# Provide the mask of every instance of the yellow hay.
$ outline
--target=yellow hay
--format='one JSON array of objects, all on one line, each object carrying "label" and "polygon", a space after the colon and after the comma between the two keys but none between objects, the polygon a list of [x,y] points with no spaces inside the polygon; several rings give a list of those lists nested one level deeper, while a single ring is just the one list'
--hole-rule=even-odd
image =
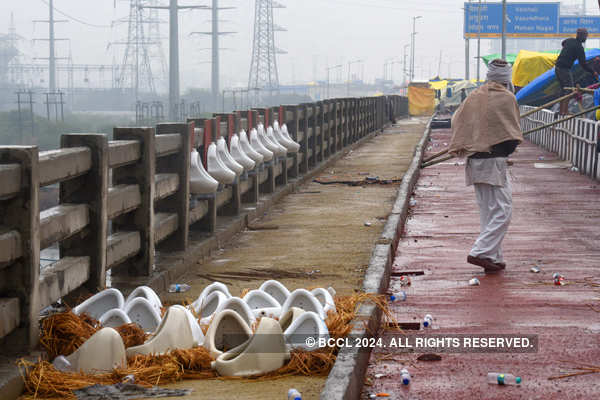
[{"label": "yellow hay", "polygon": [[[210,367],[212,360],[207,349],[200,347],[187,350],[176,350],[164,355],[136,356],[128,359],[128,367],[101,374],[68,373],[57,371],[48,361],[40,361],[36,363],[20,360],[19,364],[25,383],[25,398],[55,398],[74,399],[74,390],[95,384],[112,384],[120,382],[128,375],[134,375],[136,383],[146,386],[151,386],[176,382],[185,379],[233,379],[272,380],[294,375],[305,376],[327,376],[335,363],[339,348],[329,347],[310,352],[298,350],[291,351],[291,360],[283,367],[265,375],[246,378],[220,377]],[[51,359],[60,354],[70,354],[74,351],[99,328],[97,322],[85,316],[76,316],[71,311],[46,318],[42,324],[42,343]],[[335,301],[337,312],[327,315],[326,323],[332,338],[342,338],[348,335],[352,329],[352,323],[361,305],[365,303],[371,303],[381,309],[388,320],[393,321],[385,296],[361,293],[348,296],[336,296]],[[117,328],[127,347],[142,344],[147,337],[136,324],[129,324]]]}]

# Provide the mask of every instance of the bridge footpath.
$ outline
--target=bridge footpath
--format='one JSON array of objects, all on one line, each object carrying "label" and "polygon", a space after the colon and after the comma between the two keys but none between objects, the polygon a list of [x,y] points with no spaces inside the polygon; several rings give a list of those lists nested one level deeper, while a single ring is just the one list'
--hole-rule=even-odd
[{"label": "bridge footpath", "polygon": [[[582,174],[597,176],[596,136],[598,127],[592,122],[579,121],[556,130],[541,132],[531,139],[563,154],[569,163],[529,142],[523,144],[513,156],[514,166],[510,168],[513,183],[514,207],[512,223],[504,243],[507,271],[494,275],[484,275],[481,269],[466,263],[466,257],[479,232],[479,216],[473,188],[464,186],[464,163],[453,160],[422,170],[414,195],[417,202],[413,208],[394,260],[390,291],[402,290],[398,276],[407,271],[423,271],[423,275],[411,276],[412,284],[407,290],[407,302],[394,303],[393,310],[400,323],[420,322],[426,314],[432,314],[435,323],[427,333],[444,335],[457,334],[531,334],[539,336],[539,352],[531,354],[492,354],[486,353],[452,354],[439,353],[442,361],[417,361],[418,355],[378,349],[371,354],[363,396],[385,391],[395,399],[475,399],[592,399],[598,396],[598,373],[551,381],[547,378],[571,371],[571,367],[584,364],[599,365],[600,357],[600,227],[597,222],[600,215],[600,182]],[[489,385],[486,380],[487,372],[507,372],[523,377],[521,387]],[[451,136],[450,129],[432,131],[431,147],[425,157],[445,147]],[[402,366],[408,366],[413,382],[407,387],[402,385],[398,374]],[[565,276],[567,285],[554,286],[552,277],[555,271]],[[529,128],[544,121],[543,115],[523,123]],[[481,286],[469,286],[469,279],[479,277]],[[540,273],[529,272],[534,265],[540,266]],[[571,163],[578,165],[579,172],[571,170]],[[383,336],[389,339],[394,333],[387,331]],[[589,143],[576,139],[582,135]]]}]

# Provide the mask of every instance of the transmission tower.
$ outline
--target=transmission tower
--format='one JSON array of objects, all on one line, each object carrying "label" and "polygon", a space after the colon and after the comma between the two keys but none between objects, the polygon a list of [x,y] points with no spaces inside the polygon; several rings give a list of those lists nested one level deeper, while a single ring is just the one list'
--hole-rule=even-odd
[{"label": "transmission tower", "polygon": [[[117,88],[133,87],[135,91],[135,96],[138,101],[141,90],[156,93],[156,76],[152,68],[152,57],[159,58],[163,72],[166,68],[160,36],[159,21],[156,9],[147,9],[144,5],[153,6],[157,5],[157,0],[129,0],[130,4],[129,16],[126,20],[128,27],[127,41],[112,43],[126,46],[116,82]],[[133,64],[133,68],[128,67]]]},{"label": "transmission tower", "polygon": [[275,90],[279,88],[279,82],[276,55],[285,53],[275,47],[275,32],[285,30],[274,23],[273,12],[274,8],[284,8],[284,6],[272,0],[256,0],[255,7],[254,37],[252,57],[249,76],[248,88],[252,90],[257,89],[262,89]]}]

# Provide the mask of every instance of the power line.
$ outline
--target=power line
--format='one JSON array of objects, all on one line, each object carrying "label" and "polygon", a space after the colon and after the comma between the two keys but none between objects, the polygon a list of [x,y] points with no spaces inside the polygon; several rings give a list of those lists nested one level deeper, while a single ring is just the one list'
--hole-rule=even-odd
[{"label": "power line", "polygon": [[387,5],[382,5],[367,3],[357,2],[342,0],[326,0],[328,1],[324,4],[329,3],[334,3],[357,7],[360,7],[373,9],[373,8],[390,10],[407,11],[417,11],[424,12],[433,13],[437,12],[446,14],[449,13],[462,13],[462,11],[457,9],[457,10],[439,7],[433,8],[424,8],[406,7],[402,7]]},{"label": "power line", "polygon": [[[54,11],[55,11],[63,16],[81,24],[96,28],[103,28],[103,29],[113,27],[110,25],[98,25],[90,23],[87,22],[72,16],[60,10],[55,7],[53,7]],[[48,6],[49,6],[49,3],[45,0],[40,0],[40,1]]]}]

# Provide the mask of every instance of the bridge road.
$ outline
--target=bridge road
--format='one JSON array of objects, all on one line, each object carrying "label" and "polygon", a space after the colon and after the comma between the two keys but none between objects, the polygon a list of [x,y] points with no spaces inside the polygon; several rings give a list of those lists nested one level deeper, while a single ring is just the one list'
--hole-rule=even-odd
[{"label": "bridge road", "polygon": [[[270,271],[265,274],[260,270],[273,269],[286,273],[297,273],[296,277],[278,279],[291,290],[302,287],[334,287],[338,294],[350,294],[361,287],[364,272],[369,262],[375,241],[378,239],[395,200],[399,184],[391,185],[348,186],[342,184],[326,185],[310,182],[300,187],[297,192],[287,196],[274,206],[264,218],[252,224],[257,230],[248,230],[235,237],[231,245],[221,250],[210,261],[197,265],[192,272],[182,278],[180,282],[192,285],[189,292],[178,294],[163,293],[160,297],[169,302],[177,302],[186,299],[193,300],[212,279],[217,279],[227,284],[233,296],[239,296],[244,289],[255,289],[271,275]],[[317,179],[361,180],[369,176],[385,179],[402,178],[412,160],[415,146],[424,134],[427,118],[403,120],[366,142],[325,170]],[[272,381],[253,382],[228,380],[184,381],[170,386],[195,389],[189,399],[212,399],[239,398],[254,400],[286,398],[289,387],[298,388],[305,400],[318,399],[326,378],[316,377],[291,377]],[[249,278],[236,276],[239,272],[257,275]]]},{"label": "bridge road", "polygon": [[[600,183],[571,170],[553,155],[530,143],[524,143],[511,158],[516,162],[512,169],[514,199],[512,223],[504,243],[506,272],[485,277],[480,268],[466,263],[466,256],[479,231],[478,209],[472,187],[465,187],[463,163],[457,166],[454,160],[423,170],[415,192],[416,205],[413,209],[394,261],[393,272],[423,270],[425,275],[413,277],[407,301],[394,306],[395,314],[400,322],[417,322],[430,312],[434,318],[434,328],[428,332],[439,334],[539,334],[539,350],[537,354],[440,354],[443,360],[435,362],[416,361],[418,354],[404,354],[378,349],[372,353],[363,394],[365,400],[370,393],[387,392],[395,399],[595,399],[600,395],[600,374],[595,374],[551,381],[547,378],[570,370],[567,362],[600,365],[600,202]],[[487,372],[506,372],[521,376],[524,380],[520,387],[502,387],[486,384]],[[432,130],[432,154],[449,142],[451,132],[447,130]],[[406,388],[400,383],[399,370],[407,364],[412,376],[412,383]],[[563,274],[569,284],[563,286],[551,285],[554,271]],[[468,286],[472,277],[480,278],[481,286]],[[392,278],[391,290],[400,290],[398,278]],[[533,265],[540,265],[541,273],[529,272]],[[378,380],[374,374],[387,374]]]}]

